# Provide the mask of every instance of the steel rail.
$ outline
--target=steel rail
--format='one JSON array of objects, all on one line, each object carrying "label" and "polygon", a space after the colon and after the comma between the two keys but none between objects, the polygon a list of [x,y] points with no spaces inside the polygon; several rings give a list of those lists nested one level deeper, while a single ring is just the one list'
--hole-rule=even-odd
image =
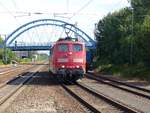
[{"label": "steel rail", "polygon": [[[19,85],[10,93],[9,93],[0,99],[0,105],[4,104],[9,98],[13,95],[25,84],[31,79],[33,79],[31,78],[39,72],[34,72],[36,73],[33,73],[29,76]],[[14,80],[10,82],[12,82],[16,80],[18,79],[16,79]],[[20,78],[19,76],[18,78]]]},{"label": "steel rail", "polygon": [[23,69],[25,68],[21,66],[21,68],[19,65],[19,67],[12,69],[2,72],[0,72],[0,74],[1,76],[9,74],[19,70],[23,71],[26,70],[33,68],[34,66],[29,67],[25,69]]},{"label": "steel rail", "polygon": [[95,76],[86,75],[86,77],[87,77],[94,80],[98,81],[104,84],[109,85],[111,86],[122,90],[133,94],[136,95],[149,99],[150,99],[150,96],[136,91],[134,91],[130,89],[125,88],[109,82],[107,82]]},{"label": "steel rail", "polygon": [[0,89],[3,88],[5,88],[6,85],[6,89],[8,84],[13,84],[13,82],[14,82],[18,79],[22,77],[23,77],[23,80],[21,80],[21,83],[11,91],[7,94],[1,97],[0,100],[0,106],[4,104],[8,99],[9,101],[9,97],[10,98],[14,95],[20,90],[18,89],[21,89],[24,85],[25,84],[29,83],[32,79],[32,78],[40,72],[38,71],[43,69],[43,67],[41,68],[42,67],[39,68],[35,68],[35,66],[34,66],[29,69],[33,69],[34,68],[36,69],[34,71],[36,72],[31,73],[27,72],[23,72],[25,73],[20,76],[16,77],[15,78],[10,80],[11,81],[7,81],[7,84],[2,85],[2,87],[0,87]]},{"label": "steel rail", "polygon": [[88,92],[97,97],[104,100],[105,101],[110,104],[121,110],[125,111],[123,112],[132,113],[144,113],[142,111],[138,110],[137,109],[124,104],[111,98],[112,97],[109,97],[101,93],[96,91],[96,90],[93,89],[88,86],[84,85],[86,84],[80,83],[76,83],[77,85]]},{"label": "steel rail", "polygon": [[30,72],[24,72],[11,79],[0,85],[0,88],[2,88],[8,84],[20,78],[20,77],[25,75],[29,73]]},{"label": "steel rail", "polygon": [[84,100],[79,96],[72,91],[66,86],[63,84],[60,85],[73,97],[78,101],[89,110],[94,113],[103,113],[101,112],[94,107]]},{"label": "steel rail", "polygon": [[[22,76],[26,75],[26,74],[30,72],[23,72],[21,73],[20,73],[14,77],[9,80],[8,80],[5,82],[1,84],[0,83],[0,88],[2,88],[11,82],[14,81]],[[22,69],[21,71],[25,71],[29,69],[32,69],[36,66],[31,66],[33,67],[30,67],[26,69]],[[19,69],[12,71],[13,72],[18,70]],[[10,72],[8,73],[6,74],[8,74],[12,73]]]},{"label": "steel rail", "polygon": [[0,75],[7,74],[15,71],[16,70],[20,69],[22,67],[18,66],[20,67],[12,68],[8,69],[2,72],[1,70]]},{"label": "steel rail", "polygon": [[[148,89],[147,89],[133,85],[120,81],[119,81],[109,78],[102,76],[97,76],[98,77],[112,82],[118,83],[118,84],[127,86],[133,88],[140,90],[144,92],[150,93],[150,90]],[[96,76],[97,75],[96,74],[88,72],[88,73]]]}]

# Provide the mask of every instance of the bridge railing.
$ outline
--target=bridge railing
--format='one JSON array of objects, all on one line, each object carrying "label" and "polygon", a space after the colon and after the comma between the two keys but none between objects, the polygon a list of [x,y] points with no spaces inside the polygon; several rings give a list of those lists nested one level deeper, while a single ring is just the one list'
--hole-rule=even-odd
[{"label": "bridge railing", "polygon": [[28,43],[20,42],[16,42],[18,43],[13,43],[10,45],[8,46],[15,47],[20,46],[18,47],[23,46],[51,46],[55,43],[53,42],[41,42],[43,43],[39,42],[32,42]]}]

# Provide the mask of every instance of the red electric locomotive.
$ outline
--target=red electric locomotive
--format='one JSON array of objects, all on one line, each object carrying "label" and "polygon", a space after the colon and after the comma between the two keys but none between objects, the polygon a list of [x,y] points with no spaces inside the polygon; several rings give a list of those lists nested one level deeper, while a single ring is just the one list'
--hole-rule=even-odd
[{"label": "red electric locomotive", "polygon": [[58,40],[51,49],[50,62],[50,70],[55,74],[62,78],[64,80],[76,81],[77,80],[80,78],[82,78],[86,70],[86,55],[85,44],[81,42],[77,41],[78,40],[68,37],[67,38]]}]

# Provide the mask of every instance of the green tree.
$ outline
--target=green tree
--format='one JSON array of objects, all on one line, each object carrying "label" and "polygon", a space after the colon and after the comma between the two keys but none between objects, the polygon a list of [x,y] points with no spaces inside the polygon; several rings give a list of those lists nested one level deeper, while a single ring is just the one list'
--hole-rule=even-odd
[{"label": "green tree", "polygon": [[138,34],[137,37],[136,43],[137,45],[138,51],[137,55],[139,56],[138,59],[139,61],[144,63],[146,65],[150,65],[150,56],[149,58],[150,54],[150,36],[149,38],[150,34],[150,17],[147,16],[144,20],[143,24],[141,25],[141,29]]},{"label": "green tree", "polygon": [[129,21],[131,17],[131,11],[129,8],[125,8],[121,10],[120,11],[109,14],[101,20],[99,22],[96,30],[95,31],[95,35],[98,42],[97,47],[98,45],[98,52],[99,58],[102,62],[109,63],[118,64],[126,62],[130,61],[129,60],[128,56],[129,50],[129,43],[131,32],[131,22]]},{"label": "green tree", "polygon": [[0,36],[0,44],[4,43],[3,42],[3,40]]},{"label": "green tree", "polygon": [[[99,58],[103,62],[105,62],[115,64],[125,64],[130,62],[130,56],[132,53],[133,58],[133,62],[134,64],[143,63],[147,65],[150,64],[150,58],[149,60],[150,52],[150,48],[149,44],[150,38],[149,39],[150,33],[150,16],[148,16],[150,13],[150,1],[148,0],[131,0],[131,7],[133,8],[125,8],[111,14],[109,14],[101,20],[99,22],[95,31],[95,34],[97,41],[98,50],[97,50]],[[131,43],[133,47],[132,49],[133,49],[131,52]],[[133,20],[133,25],[132,22],[132,18]]]},{"label": "green tree", "polygon": [[147,13],[150,9],[150,0],[131,0],[131,5],[133,9],[134,13],[134,21],[136,21],[138,23],[143,23],[144,18],[147,14]]},{"label": "green tree", "polygon": [[[100,67],[102,68],[99,68],[113,73],[113,71],[120,70],[116,72],[118,72],[122,74],[135,76],[140,78],[144,77],[148,79],[149,78],[150,70],[149,72],[150,66],[150,15],[150,0],[131,0],[131,7],[129,7],[125,8],[113,13],[108,14],[107,16],[100,20],[94,33],[97,41],[97,55]],[[131,63],[131,59],[129,58],[132,58],[132,65],[125,65]],[[107,65],[110,64],[112,65]]]},{"label": "green tree", "polygon": [[[15,60],[16,58],[16,56],[14,52],[7,48],[6,49],[7,58],[7,62],[4,62],[4,58],[3,60],[4,54],[4,49],[2,47],[0,50],[0,61],[3,61],[3,63],[7,63],[6,64],[11,62],[11,60]],[[3,40],[0,36],[0,44],[4,43],[3,42]]]},{"label": "green tree", "polygon": [[[3,53],[3,49],[0,49],[0,60],[2,60],[2,59],[3,55],[2,57]],[[0,46],[3,42],[3,40],[0,36]]]},{"label": "green tree", "polygon": [[134,44],[134,58],[136,63],[144,63],[146,65],[150,65],[150,58],[149,60],[150,50],[149,52],[150,48],[149,44],[150,42],[149,38],[150,34],[150,17],[148,16],[150,13],[150,1],[148,0],[131,0],[131,5],[133,9],[134,21],[134,39],[135,37]]}]

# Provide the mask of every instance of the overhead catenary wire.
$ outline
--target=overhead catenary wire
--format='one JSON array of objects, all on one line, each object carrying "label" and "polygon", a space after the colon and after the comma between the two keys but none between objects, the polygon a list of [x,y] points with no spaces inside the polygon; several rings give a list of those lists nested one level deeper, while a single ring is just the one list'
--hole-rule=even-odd
[{"label": "overhead catenary wire", "polygon": [[11,0],[15,8],[16,7],[17,7],[16,1],[15,0]]},{"label": "overhead catenary wire", "polygon": [[7,10],[8,13],[15,19],[18,24],[21,24],[19,22],[13,14],[8,8],[4,6],[2,2],[0,2],[0,5],[6,10]]},{"label": "overhead catenary wire", "polygon": [[41,12],[20,12],[16,11],[14,12],[0,12],[0,14],[4,14],[11,13],[13,14],[15,18],[24,17],[28,17],[26,16],[30,17],[28,16],[32,17],[30,16],[41,15],[49,15],[47,16],[51,15],[55,17],[60,17],[60,18],[69,20],[72,18],[70,16],[74,15],[75,17],[75,15],[82,16],[95,16],[96,17],[100,14],[96,13],[77,13],[71,12],[67,13],[69,12],[60,13],[52,12],[53,13]]},{"label": "overhead catenary wire", "polygon": [[72,18],[84,9],[91,3],[95,0],[89,0],[87,3],[74,13],[69,19],[71,19]]},{"label": "overhead catenary wire", "polygon": [[[16,17],[17,16],[14,16],[12,12],[6,7],[5,8],[5,4],[4,6],[3,4],[0,0],[0,5],[12,16],[15,20],[17,24],[19,24],[20,27],[21,25],[21,24]],[[27,33],[29,37],[31,37],[28,32]]]}]

